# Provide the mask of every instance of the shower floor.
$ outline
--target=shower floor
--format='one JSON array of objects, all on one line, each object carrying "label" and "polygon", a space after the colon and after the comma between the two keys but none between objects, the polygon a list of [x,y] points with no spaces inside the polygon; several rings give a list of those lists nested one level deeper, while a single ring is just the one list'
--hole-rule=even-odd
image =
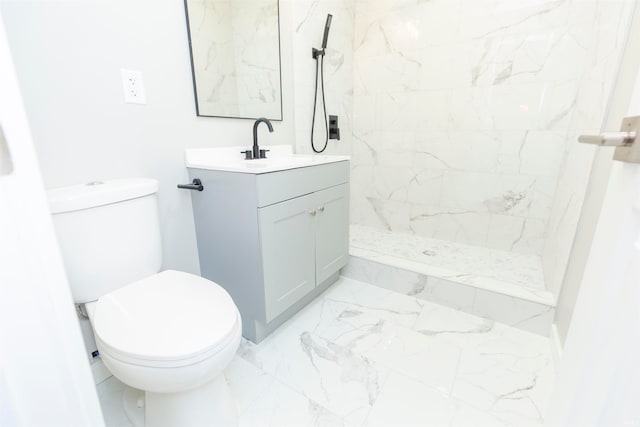
[{"label": "shower floor", "polygon": [[546,335],[554,312],[555,298],[545,287],[540,257],[478,247],[413,235],[397,233],[353,224],[350,229],[350,247],[351,261],[343,271],[343,275],[371,283],[406,294],[441,303],[468,312]]}]

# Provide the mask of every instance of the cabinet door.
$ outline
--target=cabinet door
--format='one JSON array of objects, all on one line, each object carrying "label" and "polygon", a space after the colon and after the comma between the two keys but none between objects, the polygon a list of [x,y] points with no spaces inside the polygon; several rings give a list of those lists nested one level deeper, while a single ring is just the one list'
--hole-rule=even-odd
[{"label": "cabinet door", "polygon": [[315,287],[315,218],[312,214],[314,210],[314,193],[258,209],[264,277],[266,323],[272,320],[309,292]]},{"label": "cabinet door", "polygon": [[316,283],[319,284],[347,264],[349,253],[349,189],[348,184],[343,184],[314,193],[316,197],[316,271]]}]

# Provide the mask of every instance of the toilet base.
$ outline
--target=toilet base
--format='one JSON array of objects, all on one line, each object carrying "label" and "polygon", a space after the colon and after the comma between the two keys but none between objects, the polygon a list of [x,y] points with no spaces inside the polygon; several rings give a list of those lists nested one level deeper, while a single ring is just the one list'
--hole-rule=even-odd
[{"label": "toilet base", "polygon": [[126,387],[123,396],[123,408],[126,415],[133,427],[145,427],[145,415],[144,411],[145,395],[144,391],[127,386]]},{"label": "toilet base", "polygon": [[145,392],[129,387],[124,391],[123,402],[125,412],[134,427],[166,427],[237,426],[238,422],[237,409],[228,385],[223,375],[219,376],[203,386],[187,391],[176,393],[161,393]]}]

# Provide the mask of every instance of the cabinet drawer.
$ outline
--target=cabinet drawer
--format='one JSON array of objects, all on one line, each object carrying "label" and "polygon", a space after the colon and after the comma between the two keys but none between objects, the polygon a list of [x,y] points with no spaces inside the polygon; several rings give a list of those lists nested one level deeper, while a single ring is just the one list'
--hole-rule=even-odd
[{"label": "cabinet drawer", "polygon": [[256,176],[257,196],[257,204],[259,208],[307,194],[329,187],[334,186],[348,182],[349,178],[349,161],[343,161],[334,163],[324,164],[270,173],[260,174]]}]

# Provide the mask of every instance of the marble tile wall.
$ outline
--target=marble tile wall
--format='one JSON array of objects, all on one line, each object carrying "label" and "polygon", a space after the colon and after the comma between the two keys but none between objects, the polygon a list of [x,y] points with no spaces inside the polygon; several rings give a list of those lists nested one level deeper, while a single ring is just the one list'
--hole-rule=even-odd
[{"label": "marble tile wall", "polygon": [[[545,244],[545,233],[552,211],[558,180],[566,163],[566,154],[574,117],[591,93],[582,94],[585,70],[593,65],[591,51],[607,52],[620,34],[608,32],[622,1],[535,0],[524,2],[510,2],[494,0],[355,0],[353,130],[352,153],[352,223],[498,249],[540,255]],[[613,75],[595,72],[590,81],[606,95],[605,81]]]},{"label": "marble tile wall", "polygon": [[[327,14],[333,15],[324,62],[324,77],[327,114],[338,115],[341,132],[341,141],[329,140],[325,154],[351,154],[353,103],[353,66],[354,0],[291,0],[294,37],[293,38],[293,52],[296,146],[296,153],[312,153],[310,142],[311,126],[313,107],[316,64],[311,55],[312,47],[321,48]],[[320,95],[318,95],[316,123],[314,129],[316,147],[321,148],[324,144],[326,135]]]},{"label": "marble tile wall", "polygon": [[635,1],[580,1],[581,18],[587,22],[594,31],[590,31],[586,28],[575,36],[579,44],[592,46],[586,61],[585,72],[580,82],[573,116],[565,143],[565,155],[560,173],[549,219],[542,258],[547,288],[558,298],[569,258],[589,181],[596,147],[575,143],[580,133],[599,133],[604,122],[611,94],[615,83]]}]

